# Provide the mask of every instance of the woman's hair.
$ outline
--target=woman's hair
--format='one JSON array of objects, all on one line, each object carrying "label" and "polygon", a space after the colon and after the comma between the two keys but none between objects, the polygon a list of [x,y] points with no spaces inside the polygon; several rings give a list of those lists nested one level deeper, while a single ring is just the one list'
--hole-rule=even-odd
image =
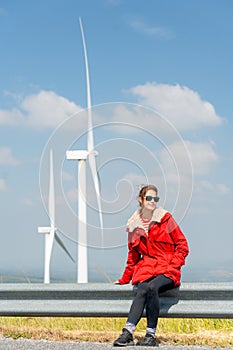
[{"label": "woman's hair", "polygon": [[158,194],[158,190],[156,186],[152,185],[147,185],[143,186],[140,190],[138,195],[138,199],[140,198],[142,202],[139,201],[140,206],[142,206],[143,199],[145,196],[148,190],[152,190],[156,192],[156,196]]}]

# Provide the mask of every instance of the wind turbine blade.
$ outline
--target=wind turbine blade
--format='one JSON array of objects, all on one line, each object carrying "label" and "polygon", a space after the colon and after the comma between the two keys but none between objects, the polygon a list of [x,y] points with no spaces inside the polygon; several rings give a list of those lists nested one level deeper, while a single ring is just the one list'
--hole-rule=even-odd
[{"label": "wind turbine blade", "polygon": [[100,188],[98,176],[97,172],[95,155],[92,153],[90,153],[89,156],[89,163],[93,180],[96,194],[97,202],[98,207],[100,224],[101,232],[101,237],[103,243],[103,219],[101,203]]},{"label": "wind turbine blade", "polygon": [[64,244],[61,239],[58,235],[56,231],[55,234],[55,239],[56,241],[60,246],[66,253],[70,258],[74,263],[75,261]]},{"label": "wind turbine blade", "polygon": [[85,61],[86,77],[87,100],[88,118],[88,143],[87,147],[89,152],[93,151],[94,146],[93,133],[92,119],[91,102],[90,83],[89,69],[87,52],[86,48],[86,44],[85,39],[83,27],[81,18],[79,18],[80,27],[82,38],[84,54]]},{"label": "wind turbine blade", "polygon": [[87,53],[84,32],[82,24],[81,18],[79,18],[80,28],[82,36],[83,47],[85,60],[86,76],[87,99],[88,122],[88,134],[87,147],[89,155],[89,161],[91,172],[93,178],[95,190],[96,192],[97,202],[99,213],[100,224],[101,230],[101,237],[103,243],[103,220],[101,203],[100,196],[100,192],[99,179],[98,181],[96,162],[94,148],[94,138],[93,134],[92,115],[91,102],[90,83],[89,70]]}]

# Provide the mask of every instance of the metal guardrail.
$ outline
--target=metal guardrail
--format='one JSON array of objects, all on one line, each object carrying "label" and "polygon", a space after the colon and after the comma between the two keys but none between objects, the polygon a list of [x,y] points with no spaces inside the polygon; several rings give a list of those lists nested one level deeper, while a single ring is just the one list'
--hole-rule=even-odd
[{"label": "metal guardrail", "polygon": [[[0,316],[63,316],[92,317],[127,317],[133,296],[132,285],[117,285],[106,283],[89,283],[87,284],[0,284]],[[161,307],[160,316],[171,318],[233,318],[233,283],[183,283],[179,288],[175,288],[160,295]]]}]

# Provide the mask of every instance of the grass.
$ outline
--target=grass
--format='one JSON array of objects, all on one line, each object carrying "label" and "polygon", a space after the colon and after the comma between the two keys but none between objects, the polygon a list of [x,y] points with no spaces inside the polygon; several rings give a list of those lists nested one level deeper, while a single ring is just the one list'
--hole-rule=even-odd
[{"label": "grass", "polygon": [[[85,341],[112,342],[117,337],[124,325],[126,320],[125,318],[73,318],[51,317],[0,317],[0,334],[5,337],[11,337],[15,339],[21,337],[35,339],[43,339],[59,341]],[[157,330],[157,337],[160,343],[167,344],[192,345],[208,345],[214,347],[227,347],[233,345],[233,320],[229,319],[170,319],[160,318]],[[135,339],[141,339],[144,335],[147,321],[143,318],[138,325],[135,334]]]}]

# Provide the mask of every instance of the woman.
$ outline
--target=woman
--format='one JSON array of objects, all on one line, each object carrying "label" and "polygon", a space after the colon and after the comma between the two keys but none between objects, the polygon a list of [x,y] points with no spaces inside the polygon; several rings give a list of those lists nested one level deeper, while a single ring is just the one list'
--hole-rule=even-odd
[{"label": "woman", "polygon": [[181,267],[185,263],[185,259],[189,252],[187,240],[170,213],[156,205],[159,200],[157,188],[152,185],[148,185],[141,188],[138,197],[140,207],[128,221],[127,227],[128,237],[128,254],[127,265],[121,278],[113,283],[118,284],[126,284],[131,281],[134,286],[135,296],[131,306],[126,324],[122,331],[122,333],[113,343],[114,346],[122,346],[133,345],[133,334],[137,324],[141,318],[145,307],[146,307],[147,328],[144,340],[138,345],[145,346],[157,346],[158,344],[155,339],[155,333],[159,315],[159,292],[167,290],[180,285]]}]

